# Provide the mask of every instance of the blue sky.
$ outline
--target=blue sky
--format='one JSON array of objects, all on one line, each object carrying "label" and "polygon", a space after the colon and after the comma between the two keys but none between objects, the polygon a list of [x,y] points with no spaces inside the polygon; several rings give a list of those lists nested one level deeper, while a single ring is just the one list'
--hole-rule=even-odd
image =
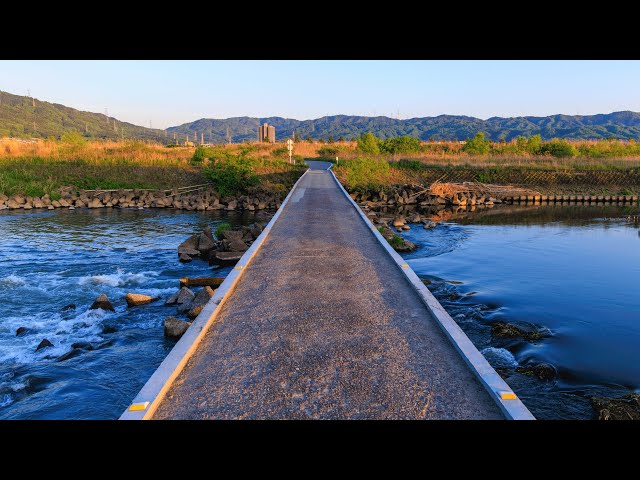
[{"label": "blue sky", "polygon": [[640,111],[640,61],[0,61],[0,90],[26,96],[28,89],[36,98],[102,114],[107,107],[111,116],[140,125],[164,128],[202,118],[225,118],[233,116],[280,116],[299,119],[315,118],[329,114],[382,115],[404,118],[445,114],[467,115],[476,117],[565,114],[591,114],[625,110]]}]

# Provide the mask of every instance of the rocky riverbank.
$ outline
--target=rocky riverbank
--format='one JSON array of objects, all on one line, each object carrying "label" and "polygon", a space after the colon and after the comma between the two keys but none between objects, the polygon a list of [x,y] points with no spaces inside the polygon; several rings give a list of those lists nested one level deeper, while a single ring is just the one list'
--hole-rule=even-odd
[{"label": "rocky riverbank", "polygon": [[248,226],[244,226],[234,229],[222,229],[219,227],[215,237],[209,227],[200,233],[193,235],[178,246],[178,255],[181,262],[190,262],[194,258],[198,258],[217,264],[229,262],[235,262],[241,258],[244,253],[260,235],[268,221],[268,214],[257,214],[264,218],[264,221],[258,221]]},{"label": "rocky riverbank", "polygon": [[185,192],[176,189],[171,191],[129,190],[117,190],[81,191],[63,190],[58,198],[53,199],[47,194],[41,197],[33,197],[18,195],[8,196],[0,193],[0,210],[18,210],[46,209],[51,210],[58,208],[74,209],[79,208],[172,208],[191,211],[226,210],[247,210],[252,211],[279,208],[282,200],[282,195],[275,194],[269,195],[263,194],[220,197],[215,191],[208,189],[201,189],[197,191]]}]

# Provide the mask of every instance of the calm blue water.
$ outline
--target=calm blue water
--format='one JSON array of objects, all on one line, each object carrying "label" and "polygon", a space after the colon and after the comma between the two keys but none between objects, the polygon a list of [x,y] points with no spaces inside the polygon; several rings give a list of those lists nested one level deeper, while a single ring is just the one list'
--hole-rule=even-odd
[{"label": "calm blue water", "polygon": [[[162,301],[128,310],[123,296],[129,292],[148,294],[165,298],[177,290],[180,276],[225,276],[229,268],[215,269],[201,260],[182,265],[177,259],[177,246],[191,234],[209,225],[213,228],[223,220],[236,225],[254,221],[249,215],[214,212],[199,213],[168,210],[60,210],[38,213],[0,212],[0,419],[116,419],[176,343],[163,338],[163,319],[176,313],[175,307],[165,306]],[[91,342],[96,349],[62,361],[59,357],[70,351],[74,342]],[[106,293],[117,311],[87,310],[99,293]],[[34,352],[42,338],[48,338],[55,346]],[[76,311],[62,312],[62,307],[72,303],[77,305]],[[25,334],[16,338],[16,329],[23,326],[30,330]],[[116,328],[115,332],[105,334],[105,327]]]},{"label": "calm blue water", "polygon": [[[502,368],[508,382],[537,418],[591,418],[593,413],[587,398],[593,395],[619,396],[632,390],[640,391],[640,233],[637,223],[625,221],[630,209],[550,206],[505,213],[497,209],[443,224],[432,230],[413,228],[405,236],[421,246],[420,250],[404,256],[418,275],[433,282],[429,288],[495,367]],[[496,321],[510,322],[521,326],[548,329],[552,336],[536,342],[491,337],[490,324]],[[552,364],[559,373],[557,381],[545,382],[515,372],[515,366],[542,362]]]}]

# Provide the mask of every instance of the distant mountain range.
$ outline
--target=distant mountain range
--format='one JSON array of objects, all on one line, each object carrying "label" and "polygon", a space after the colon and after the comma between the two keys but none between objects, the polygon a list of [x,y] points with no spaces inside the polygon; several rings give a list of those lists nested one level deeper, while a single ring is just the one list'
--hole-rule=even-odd
[{"label": "distant mountain range", "polygon": [[82,111],[62,105],[42,101],[25,96],[14,95],[0,90],[0,137],[12,136],[19,137],[47,137],[52,136],[59,137],[67,131],[76,130],[90,137],[105,139],[118,139],[123,137],[149,140],[168,141],[168,133],[160,129],[151,129],[118,120],[103,114]]},{"label": "distant mountain range", "polygon": [[0,137],[9,136],[59,137],[66,131],[75,130],[95,138],[135,138],[170,143],[176,139],[181,142],[187,138],[201,140],[203,135],[205,142],[212,143],[255,141],[258,125],[265,122],[275,126],[277,140],[289,138],[294,131],[302,138],[349,139],[370,131],[382,139],[402,135],[414,136],[422,140],[463,140],[481,131],[492,140],[510,140],[520,135],[528,137],[539,133],[543,138],[590,139],[618,138],[623,139],[640,139],[640,113],[627,111],[585,116],[555,115],[544,117],[516,117],[510,118],[494,117],[484,120],[472,117],[444,115],[409,119],[396,119],[382,116],[372,117],[339,115],[310,120],[299,120],[276,117],[257,118],[251,117],[237,117],[225,119],[202,119],[164,130],[147,128],[118,120],[99,113],[85,112],[61,105],[0,91]]},{"label": "distant mountain range", "polygon": [[339,115],[304,121],[279,117],[256,118],[248,117],[238,117],[226,119],[203,119],[166,129],[171,133],[192,138],[195,132],[199,140],[204,133],[205,141],[218,142],[228,141],[228,135],[235,142],[256,140],[258,124],[265,122],[276,127],[276,139],[289,138],[294,131],[303,139],[307,137],[328,139],[328,137],[349,139],[370,131],[382,139],[403,135],[408,135],[424,140],[453,140],[463,140],[481,131],[492,140],[510,140],[520,135],[528,137],[539,133],[544,139],[558,138],[575,139],[640,138],[640,113],[624,111],[614,113],[585,116],[555,115],[544,117],[520,117],[508,118],[494,117],[484,120],[472,117],[444,115],[409,119],[396,119],[382,116],[370,117]]}]

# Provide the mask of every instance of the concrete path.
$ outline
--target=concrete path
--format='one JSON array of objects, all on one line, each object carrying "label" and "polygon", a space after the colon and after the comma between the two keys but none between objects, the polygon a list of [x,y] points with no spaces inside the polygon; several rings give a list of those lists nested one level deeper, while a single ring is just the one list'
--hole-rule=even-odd
[{"label": "concrete path", "polygon": [[300,183],[266,240],[244,273],[231,296],[223,306],[218,319],[178,377],[154,415],[154,419],[495,419],[504,418],[496,405],[452,346],[417,294],[341,192],[323,162],[309,162],[312,169]]}]

